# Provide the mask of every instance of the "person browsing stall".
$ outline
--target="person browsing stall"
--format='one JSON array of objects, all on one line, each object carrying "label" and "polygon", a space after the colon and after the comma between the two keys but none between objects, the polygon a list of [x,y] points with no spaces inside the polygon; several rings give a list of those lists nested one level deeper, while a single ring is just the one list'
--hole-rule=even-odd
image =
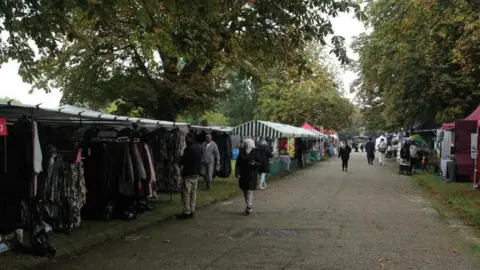
[{"label": "person browsing stall", "polygon": [[214,170],[220,170],[220,156],[217,144],[212,140],[212,135],[207,133],[206,138],[206,142],[203,144],[202,149],[203,154],[202,159],[202,173],[204,177],[206,184],[206,190],[210,190],[211,188]]},{"label": "person browsing stall", "polygon": [[265,189],[267,188],[266,179],[268,173],[270,173],[270,160],[273,156],[272,152],[269,147],[267,141],[261,141],[260,145],[258,149],[259,153],[262,163],[261,167],[259,169],[260,177],[260,181],[258,186],[257,189]]},{"label": "person browsing stall", "polygon": [[177,217],[180,219],[184,219],[193,218],[195,210],[197,195],[197,190],[198,180],[201,170],[202,162],[202,152],[201,148],[195,141],[194,134],[188,133],[185,138],[187,145],[181,158],[179,164],[182,168],[182,176],[181,195],[183,206],[183,213]]}]

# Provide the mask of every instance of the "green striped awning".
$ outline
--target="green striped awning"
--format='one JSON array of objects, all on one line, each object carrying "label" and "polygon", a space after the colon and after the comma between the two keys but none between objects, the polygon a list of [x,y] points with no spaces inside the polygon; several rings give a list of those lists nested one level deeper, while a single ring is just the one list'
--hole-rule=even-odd
[{"label": "green striped awning", "polygon": [[279,138],[288,137],[300,137],[319,138],[320,136],[316,134],[311,131],[305,129],[283,124],[265,121],[254,120],[233,128],[231,134],[236,135],[258,137],[267,137],[275,139]]}]

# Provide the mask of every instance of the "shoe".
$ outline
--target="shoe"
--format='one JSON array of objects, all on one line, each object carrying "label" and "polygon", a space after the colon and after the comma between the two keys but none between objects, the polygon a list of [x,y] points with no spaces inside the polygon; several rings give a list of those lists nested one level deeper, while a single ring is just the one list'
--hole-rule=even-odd
[{"label": "shoe", "polygon": [[268,184],[264,183],[263,188],[266,189],[267,189],[267,185]]},{"label": "shoe", "polygon": [[344,171],[344,168],[342,168],[342,171]]},{"label": "shoe", "polygon": [[260,187],[257,187],[257,189],[262,190],[266,189],[262,186],[258,186]]},{"label": "shoe", "polygon": [[250,215],[250,213],[254,210],[250,207],[247,207],[244,213],[246,215]]},{"label": "shoe", "polygon": [[349,169],[345,168],[345,172],[349,171],[347,170]]},{"label": "shoe", "polygon": [[193,217],[192,213],[188,214],[183,213],[178,215],[175,217],[179,220],[184,220],[188,219],[193,218]]},{"label": "shoe", "polygon": [[194,218],[195,216],[194,212],[191,212],[190,214],[190,218]]}]

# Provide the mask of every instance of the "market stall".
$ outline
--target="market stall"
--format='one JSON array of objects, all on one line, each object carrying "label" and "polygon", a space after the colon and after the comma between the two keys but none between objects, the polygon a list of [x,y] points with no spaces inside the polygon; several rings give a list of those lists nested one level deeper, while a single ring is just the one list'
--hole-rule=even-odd
[{"label": "market stall", "polygon": [[320,161],[325,153],[324,149],[325,147],[325,141],[328,140],[328,136],[322,133],[318,130],[308,123],[304,123],[301,127],[304,129],[308,130],[318,135],[320,139],[313,142],[312,141],[313,146],[309,148],[311,149],[309,159],[312,161]]},{"label": "market stall", "polygon": [[[245,138],[262,138],[269,142],[275,156],[271,161],[271,174],[274,175],[279,173],[282,171],[275,171],[275,169],[281,170],[284,168],[287,170],[293,170],[298,166],[298,159],[305,160],[305,156],[306,148],[302,142],[301,138],[308,139],[319,139],[320,136],[308,130],[301,128],[283,124],[265,121],[254,120],[236,127],[232,130],[231,134],[239,135]],[[296,157],[297,162],[291,162]]]},{"label": "market stall", "polygon": [[233,157],[232,141],[230,136],[230,132],[234,129],[231,127],[211,126],[207,126],[189,125],[188,128],[190,132],[196,133],[196,139],[198,143],[204,143],[206,139],[206,134],[211,134],[213,140],[217,145],[219,150],[220,156],[220,170],[214,172],[214,177],[224,178],[228,178],[232,173],[231,161]]},{"label": "market stall", "polygon": [[[16,105],[0,102],[0,235],[24,229],[30,230],[32,241],[44,241],[42,247],[48,247],[53,250],[42,250],[46,254],[54,253],[54,247],[50,246],[53,231],[67,232],[81,227],[82,219],[108,220],[113,219],[131,220],[140,214],[154,208],[149,202],[157,190],[172,190],[179,185],[180,173],[177,162],[183,151],[184,145],[184,135],[188,124],[113,115],[68,105],[53,109],[40,106]],[[47,237],[42,234],[48,232]]]},{"label": "market stall", "polygon": [[[445,123],[442,125],[443,137],[443,141],[446,141],[444,137],[451,136],[450,147],[447,147],[447,142],[441,145],[448,149],[442,149],[442,153],[441,167],[445,175],[453,175],[455,180],[467,179],[473,182],[474,188],[478,188],[478,163],[479,161],[477,148],[478,142],[478,132],[480,125],[480,106],[477,109],[464,119],[449,123]],[[443,153],[446,153],[450,151],[448,155],[444,155]],[[452,164],[454,165],[447,166],[447,164]],[[448,170],[449,166],[452,170]]]}]

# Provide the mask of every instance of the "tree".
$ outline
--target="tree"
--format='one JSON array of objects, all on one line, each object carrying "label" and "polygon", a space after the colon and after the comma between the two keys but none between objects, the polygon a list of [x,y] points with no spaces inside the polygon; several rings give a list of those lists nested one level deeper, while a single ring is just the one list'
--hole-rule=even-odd
[{"label": "tree", "polygon": [[360,80],[353,86],[363,107],[364,115],[373,128],[391,130],[402,127],[409,128],[417,121],[434,120],[437,124],[464,117],[477,107],[480,96],[480,45],[477,41],[480,37],[480,24],[478,8],[474,1],[462,0],[442,1],[418,1],[412,0],[400,1],[380,0],[371,3],[367,11],[369,18],[368,22],[374,31],[368,35],[361,35],[354,44],[354,49],[359,53],[360,58],[355,68],[360,73]]},{"label": "tree", "polygon": [[[169,120],[174,120],[176,115],[195,106],[195,110],[204,111],[226,93],[218,90],[225,76],[224,67],[228,70],[235,66],[272,66],[279,63],[296,64],[302,60],[294,52],[308,41],[315,40],[325,44],[325,36],[333,34],[331,22],[324,15],[337,16],[339,12],[355,11],[358,17],[364,16],[355,0],[279,0],[243,1],[207,0],[184,1],[180,0],[126,0],[108,1],[60,0],[51,2],[38,0],[11,0],[0,2],[0,20],[4,22],[0,32],[7,31],[9,39],[0,43],[0,64],[12,59],[21,61],[20,73],[24,80],[41,89],[60,88],[63,92],[63,102],[76,104],[86,102],[102,107],[119,98],[124,102],[117,113],[129,112],[134,108],[141,108],[145,117]],[[343,38],[334,35],[331,42],[336,47],[332,50],[342,62],[347,61]],[[37,48],[30,48],[29,41],[34,41]]]},{"label": "tree", "polygon": [[226,116],[221,113],[208,111],[202,116],[200,121],[206,123],[206,125],[211,126],[228,126],[228,120]]},{"label": "tree", "polygon": [[220,103],[220,108],[228,119],[229,125],[233,126],[237,126],[254,119],[254,114],[258,101],[258,86],[259,78],[251,75],[240,69],[232,71],[229,75],[225,86],[225,90],[227,94],[227,98]]},{"label": "tree", "polygon": [[[298,126],[304,122],[308,122],[317,126],[321,125],[338,130],[344,129],[351,123],[353,110],[353,106],[348,99],[344,98],[338,90],[334,77],[327,68],[320,65],[318,58],[312,57],[305,66],[308,71],[300,75],[295,70],[287,69],[279,72],[276,70],[269,76],[267,76],[259,91],[259,100],[255,115],[257,119],[290,124]],[[280,74],[276,76],[272,74],[276,72]],[[311,51],[304,52],[311,55]]]}]

